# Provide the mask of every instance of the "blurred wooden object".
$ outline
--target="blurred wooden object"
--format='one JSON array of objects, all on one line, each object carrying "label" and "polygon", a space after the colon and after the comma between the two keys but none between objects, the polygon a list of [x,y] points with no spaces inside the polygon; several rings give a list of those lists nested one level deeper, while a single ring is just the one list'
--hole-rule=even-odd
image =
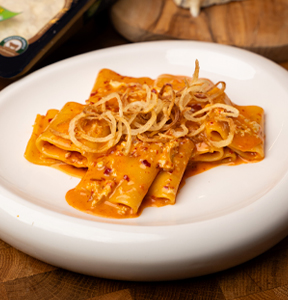
[{"label": "blurred wooden object", "polygon": [[189,10],[177,7],[173,0],[118,0],[113,6],[111,10],[111,19],[113,24],[118,32],[130,41],[137,42],[150,40],[169,39],[178,39],[195,40],[212,42],[240,47],[255,52],[275,61],[279,62],[288,60],[288,0],[248,0],[232,2],[221,5],[216,5],[202,9],[198,17],[192,17]]}]

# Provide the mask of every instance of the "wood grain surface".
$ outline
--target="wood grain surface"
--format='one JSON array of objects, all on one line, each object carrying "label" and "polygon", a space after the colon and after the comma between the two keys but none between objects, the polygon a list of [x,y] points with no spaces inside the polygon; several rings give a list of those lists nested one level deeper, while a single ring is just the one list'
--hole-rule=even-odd
[{"label": "wood grain surface", "polygon": [[168,282],[129,282],[103,279],[83,275],[56,268],[39,261],[18,251],[0,240],[0,299],[6,300],[30,299],[34,300],[48,299],[119,300],[164,300],[175,299],[184,300],[188,299],[227,300],[237,299],[242,300],[274,299],[279,300],[288,299],[288,237],[273,248],[262,255],[248,262],[234,268],[214,274],[190,279]]},{"label": "wood grain surface", "polygon": [[[0,300],[44,300],[48,299],[87,300],[172,300],[232,300],[236,299],[241,300],[283,300],[288,299],[288,237],[270,250],[250,261],[225,271],[201,277],[169,282],[133,282],[110,280],[82,275],[54,267],[33,258],[17,250],[0,239]],[[33,70],[71,56],[102,48],[129,43],[113,29],[105,13],[92,22],[88,23],[82,30],[53,53],[42,60]],[[10,84],[12,81],[0,79],[0,89]],[[288,61],[281,65],[288,70]]]},{"label": "wood grain surface", "polygon": [[176,6],[173,0],[119,0],[114,5],[111,11],[111,19],[116,29],[127,39],[134,42],[163,39],[183,39],[213,42],[240,47],[246,49],[253,51],[271,59],[279,62],[288,60],[288,0],[248,0],[226,3],[228,4],[210,6],[202,9],[200,15],[196,18],[191,16],[190,11]]}]

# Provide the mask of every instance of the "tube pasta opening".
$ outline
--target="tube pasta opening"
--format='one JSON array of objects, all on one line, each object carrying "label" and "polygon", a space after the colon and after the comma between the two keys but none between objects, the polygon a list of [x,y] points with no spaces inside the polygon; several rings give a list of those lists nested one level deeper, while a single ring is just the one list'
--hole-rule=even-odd
[{"label": "tube pasta opening", "polygon": [[107,69],[100,71],[90,97],[85,105],[69,102],[59,111],[52,110],[45,116],[37,116],[31,138],[27,146],[25,156],[30,162],[52,166],[60,165],[66,170],[73,172],[80,169],[82,178],[79,184],[67,193],[66,198],[69,204],[82,211],[106,217],[120,218],[135,217],[139,215],[146,203],[174,204],[185,171],[189,174],[189,168],[204,166],[210,163],[210,167],[225,163],[238,163],[243,157],[243,162],[261,160],[264,156],[264,110],[255,106],[243,107],[233,104],[225,93],[226,83],[221,80],[215,84],[208,79],[199,78],[200,69],[198,60],[195,60],[195,69],[191,77],[167,75],[161,75],[154,81],[148,77],[136,78],[124,76]]}]

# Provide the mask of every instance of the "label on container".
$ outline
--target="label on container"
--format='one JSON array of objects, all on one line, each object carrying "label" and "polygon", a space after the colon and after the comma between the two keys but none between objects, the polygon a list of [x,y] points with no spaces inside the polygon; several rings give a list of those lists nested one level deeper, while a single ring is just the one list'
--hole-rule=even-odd
[{"label": "label on container", "polygon": [[27,40],[22,37],[18,36],[12,36],[6,38],[0,42],[0,46],[4,47],[1,49],[6,50],[6,54],[4,50],[2,54],[2,55],[7,56],[14,56],[16,52],[16,55],[23,53],[28,47],[28,43]]}]

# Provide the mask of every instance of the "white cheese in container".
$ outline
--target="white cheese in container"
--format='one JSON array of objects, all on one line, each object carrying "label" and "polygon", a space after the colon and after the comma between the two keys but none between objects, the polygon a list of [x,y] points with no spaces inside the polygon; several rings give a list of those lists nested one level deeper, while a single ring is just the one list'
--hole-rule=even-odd
[{"label": "white cheese in container", "polygon": [[34,36],[51,20],[63,9],[65,4],[65,0],[1,0],[0,5],[14,12],[18,12],[20,14],[10,19],[0,22],[0,41],[7,37],[12,36],[20,36],[28,40]]}]

